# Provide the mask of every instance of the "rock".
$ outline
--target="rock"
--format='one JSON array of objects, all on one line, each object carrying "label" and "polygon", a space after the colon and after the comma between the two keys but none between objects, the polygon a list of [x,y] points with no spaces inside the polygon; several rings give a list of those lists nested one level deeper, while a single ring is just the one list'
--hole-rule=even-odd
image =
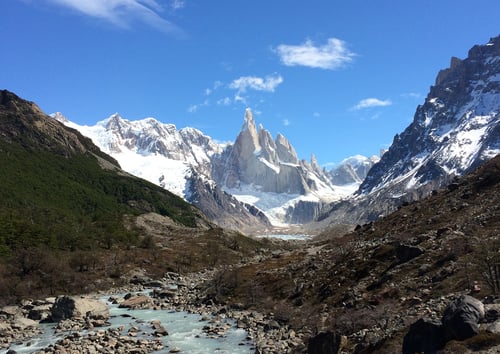
[{"label": "rock", "polygon": [[28,314],[28,318],[33,319],[31,320],[44,321],[50,319],[51,315],[52,305],[48,304],[44,304],[46,305],[41,305],[33,307],[29,312]]},{"label": "rock", "polygon": [[20,313],[20,309],[16,306],[4,306],[4,307],[0,309],[0,314],[4,314],[10,316],[15,316],[15,315]]},{"label": "rock", "polygon": [[162,299],[173,298],[178,295],[177,294],[176,292],[169,289],[161,288],[163,289],[154,289],[152,295],[153,297]]},{"label": "rock", "polygon": [[446,342],[444,336],[444,328],[439,322],[430,320],[419,319],[419,320],[411,325],[409,330],[403,340],[403,346],[402,350],[403,354],[426,353],[431,353],[444,348]]},{"label": "rock", "polygon": [[326,332],[322,332],[315,336],[309,339],[307,354],[337,354],[340,350],[342,338],[340,334],[333,332],[330,331]]},{"label": "rock", "polygon": [[490,333],[499,334],[500,334],[500,320],[495,321],[497,322],[490,323],[486,325],[485,331]]},{"label": "rock", "polygon": [[103,302],[99,300],[86,297],[77,297],[63,296],[56,299],[56,301],[52,307],[51,315],[52,320],[56,322],[66,319],[76,318],[81,319],[87,318],[92,319],[109,319],[109,311],[107,305]]},{"label": "rock", "polygon": [[445,310],[442,320],[445,332],[446,339],[449,340],[453,339],[460,340],[464,340],[478,334],[479,330],[479,322],[484,318],[485,314],[484,306],[482,302],[468,295],[462,295],[454,301],[449,304]]},{"label": "rock", "polygon": [[28,328],[33,328],[38,327],[38,322],[21,316],[16,316],[14,319],[13,323],[11,324],[12,328],[17,329],[24,330]]},{"label": "rock", "polygon": [[276,321],[274,320],[269,320],[264,326],[264,331],[266,331],[277,330],[281,328],[280,324]]},{"label": "rock", "polygon": [[120,304],[119,307],[122,308],[138,309],[143,308],[150,308],[153,304],[153,303],[152,299],[148,296],[143,295],[139,295],[137,296],[133,296],[127,299]]},{"label": "rock", "polygon": [[402,244],[398,244],[396,247],[396,256],[399,262],[400,263],[404,263],[409,261],[417,257],[423,253],[424,252],[422,248],[414,246]]},{"label": "rock", "polygon": [[166,286],[165,282],[164,282],[160,280],[152,280],[150,281],[145,283],[144,286],[148,287],[157,288],[165,288]]},{"label": "rock", "polygon": [[161,337],[166,336],[169,334],[167,330],[164,327],[159,320],[155,320],[151,322],[152,327],[154,330],[154,335],[158,337]]}]

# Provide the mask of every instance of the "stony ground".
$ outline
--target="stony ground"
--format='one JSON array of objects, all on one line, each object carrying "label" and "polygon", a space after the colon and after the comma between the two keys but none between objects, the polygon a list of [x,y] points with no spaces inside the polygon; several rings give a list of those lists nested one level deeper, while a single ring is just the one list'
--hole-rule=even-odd
[{"label": "stony ground", "polygon": [[[164,238],[160,232],[154,237],[163,243],[162,247],[178,252],[178,264],[188,269],[189,264],[205,264],[204,271],[159,272],[161,259],[158,249],[152,251],[150,261],[121,272],[122,283],[129,284],[120,291],[159,285],[159,289],[145,300],[145,306],[183,310],[200,313],[208,317],[215,316],[213,331],[218,332],[217,319],[234,318],[239,326],[248,330],[249,336],[255,343],[257,353],[305,353],[311,338],[328,331],[338,334],[338,353],[399,353],[409,326],[420,318],[440,320],[447,305],[460,295],[469,294],[482,301],[491,312],[489,317],[481,320],[479,334],[465,341],[449,341],[443,353],[494,352],[500,349],[499,301],[500,225],[500,159],[496,158],[473,174],[455,182],[445,190],[434,193],[430,198],[406,205],[379,221],[356,227],[353,232],[346,234],[328,230],[311,242],[266,244],[246,241],[215,232],[208,238],[198,238],[196,253],[189,253],[188,243],[176,243],[173,231]],[[23,322],[29,311],[6,307],[2,310],[0,330],[4,342],[30,334],[31,323]],[[43,306],[48,305],[42,302],[30,305],[32,310],[38,306],[38,316],[43,316]],[[233,258],[231,262],[222,262],[220,249]],[[112,342],[113,335],[104,331],[98,333]],[[68,348],[74,341],[89,340],[83,338],[68,338]],[[175,282],[178,288],[175,292],[164,285]],[[217,237],[224,247],[216,246]],[[238,249],[246,250],[244,256]],[[155,272],[142,271],[149,268]]]}]

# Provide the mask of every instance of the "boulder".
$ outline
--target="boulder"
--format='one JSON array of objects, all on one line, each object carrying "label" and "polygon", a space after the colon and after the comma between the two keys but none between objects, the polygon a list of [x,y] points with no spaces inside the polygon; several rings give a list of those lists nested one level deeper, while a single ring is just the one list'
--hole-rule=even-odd
[{"label": "boulder", "polygon": [[143,295],[139,295],[137,296],[133,296],[127,299],[120,303],[119,307],[122,308],[136,309],[151,308],[153,305],[153,301],[149,296]]},{"label": "boulder", "polygon": [[423,253],[424,252],[422,248],[415,246],[408,245],[404,244],[398,244],[396,247],[396,256],[398,260],[399,263],[405,263],[417,257]]},{"label": "boulder", "polygon": [[153,320],[151,323],[152,327],[154,330],[154,335],[158,337],[168,336],[168,332],[159,320]]},{"label": "boulder", "polygon": [[442,320],[445,332],[446,339],[450,340],[454,339],[459,340],[465,340],[479,333],[479,322],[485,317],[485,310],[482,302],[468,295],[462,295],[448,305],[444,312]]},{"label": "boulder", "polygon": [[446,342],[444,336],[444,327],[437,321],[421,319],[412,324],[408,332],[403,339],[403,346],[402,350],[403,354],[426,353],[433,353],[445,347]]},{"label": "boulder", "polygon": [[309,338],[307,354],[337,354],[340,349],[342,340],[342,336],[334,332],[328,331],[326,332],[322,332],[313,337]]},{"label": "boulder", "polygon": [[21,313],[19,307],[15,306],[5,306],[1,308],[0,309],[0,314],[6,315],[10,317],[12,317],[16,315]]},{"label": "boulder", "polygon": [[28,313],[28,318],[39,321],[44,321],[48,320],[51,316],[52,308],[53,305],[47,304],[43,305],[34,306]]},{"label": "boulder", "polygon": [[29,328],[34,328],[38,327],[38,322],[21,316],[15,316],[14,320],[12,321],[11,325],[13,329],[24,330],[28,329]]},{"label": "boulder", "polygon": [[51,314],[52,321],[58,322],[65,319],[83,319],[87,318],[94,319],[109,319],[109,311],[107,305],[103,302],[96,299],[85,297],[81,297],[61,296],[56,299],[56,301],[52,307]]}]

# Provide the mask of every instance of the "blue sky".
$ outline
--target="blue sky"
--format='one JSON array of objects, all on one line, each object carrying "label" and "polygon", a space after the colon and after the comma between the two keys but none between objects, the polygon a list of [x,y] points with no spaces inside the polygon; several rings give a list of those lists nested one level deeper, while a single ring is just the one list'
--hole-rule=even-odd
[{"label": "blue sky", "polygon": [[220,141],[234,141],[243,123],[245,108],[251,107],[256,121],[273,134],[281,133],[289,139],[300,157],[308,160],[313,152],[321,165],[328,166],[354,154],[370,156],[389,146],[395,134],[401,132],[411,121],[417,105],[422,103],[439,70],[448,67],[452,55],[464,59],[472,45],[485,43],[500,32],[500,0],[431,0],[409,1],[385,0],[307,0],[84,0],[3,0],[0,5],[0,32],[2,36],[0,58],[0,86],[37,103],[47,113],[59,111],[76,123],[92,125],[116,112],[131,120],[152,116],[166,123],[173,123],[179,128],[191,126]]}]

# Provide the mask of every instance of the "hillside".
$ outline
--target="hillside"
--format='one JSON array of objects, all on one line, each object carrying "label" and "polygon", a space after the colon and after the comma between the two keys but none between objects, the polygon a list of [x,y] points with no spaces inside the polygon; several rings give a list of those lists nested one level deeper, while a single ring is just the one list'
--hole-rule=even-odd
[{"label": "hillside", "polygon": [[0,94],[0,156],[2,168],[0,172],[0,226],[0,248],[4,254],[21,247],[27,247],[40,244],[59,249],[85,249],[98,245],[110,247],[114,242],[133,243],[135,235],[123,227],[123,218],[125,214],[136,215],[146,212],[155,212],[169,217],[185,226],[195,226],[200,213],[180,198],[150,183],[123,173],[116,161],[103,153],[87,138],[55,121],[41,112],[37,106],[3,90]]},{"label": "hillside", "polygon": [[[445,306],[459,294],[470,293],[480,300],[499,292],[500,278],[492,270],[500,261],[500,241],[497,236],[500,225],[500,208],[498,202],[500,194],[500,155],[473,173],[455,181],[445,189],[417,202],[404,205],[397,211],[375,222],[359,226],[350,234],[324,232],[314,241],[293,251],[281,253],[259,263],[245,265],[220,274],[216,286],[209,284],[206,291],[215,301],[236,303],[248,308],[271,312],[282,326],[288,326],[307,338],[321,331],[334,331],[346,337],[344,351],[360,353],[396,353],[401,351],[402,340],[410,324],[422,317],[440,319]],[[456,352],[458,347],[466,351],[467,343],[461,343],[448,352]],[[500,344],[498,336],[492,343]]]},{"label": "hillside", "polygon": [[[246,242],[245,237],[235,233],[229,234],[210,223],[202,213],[179,197],[160,187],[124,172],[115,160],[102,152],[87,138],[46,115],[33,103],[22,99],[9,91],[3,90],[0,94],[0,209],[0,303],[19,297],[58,292],[82,292],[126,281],[122,276],[135,267],[148,267],[152,273],[168,270],[197,269],[206,262],[203,247],[215,250],[214,255],[225,255],[229,262],[233,256],[225,254],[227,250],[240,255],[249,250],[234,251],[229,248]],[[167,238],[171,241],[166,246],[159,241]]]}]

